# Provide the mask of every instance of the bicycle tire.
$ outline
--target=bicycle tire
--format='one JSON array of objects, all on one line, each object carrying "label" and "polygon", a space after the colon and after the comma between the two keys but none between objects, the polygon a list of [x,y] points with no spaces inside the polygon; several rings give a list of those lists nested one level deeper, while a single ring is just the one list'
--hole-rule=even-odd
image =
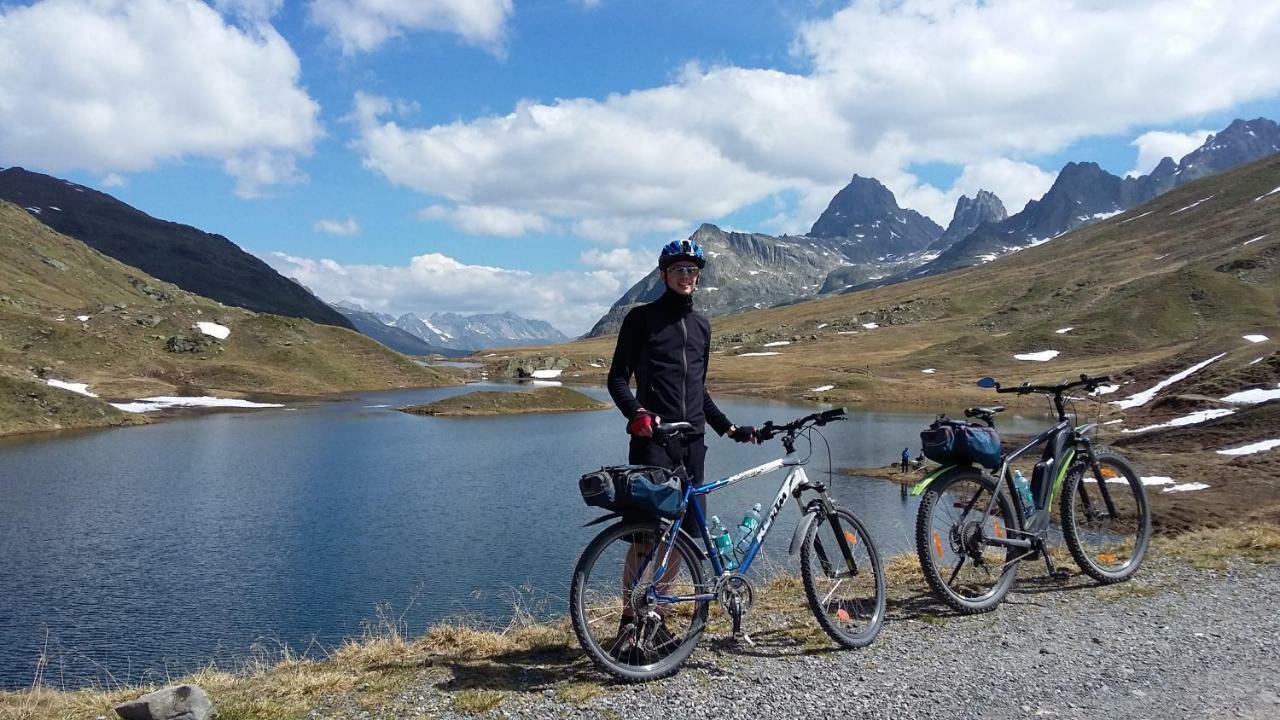
[{"label": "bicycle tire", "polygon": [[[625,537],[646,534],[655,539],[659,536],[659,528],[654,522],[624,521],[604,529],[589,543],[576,564],[569,598],[571,623],[580,644],[596,667],[621,681],[630,683],[657,680],[674,674],[692,653],[706,624],[709,601],[691,602],[694,607],[689,627],[684,638],[672,652],[655,663],[634,665],[613,656],[599,643],[589,629],[585,596],[586,584],[603,552],[614,542],[628,542]],[[693,586],[705,590],[706,584],[701,555],[689,539],[682,534],[677,537],[673,551],[678,553],[691,576]],[[620,572],[622,568],[609,568],[609,572]]]},{"label": "bicycle tire", "polygon": [[809,606],[822,629],[838,644],[846,648],[861,648],[873,642],[882,627],[886,612],[886,585],[884,571],[879,554],[869,532],[854,513],[839,506],[835,510],[847,539],[852,534],[854,549],[865,548],[872,576],[871,618],[860,631],[851,633],[842,626],[864,609],[865,599],[852,604],[855,614],[848,613],[851,603],[845,600],[837,601],[834,621],[828,612],[832,595],[844,580],[839,580],[833,589],[824,595],[818,587],[819,578],[815,574],[812,559],[819,556],[820,569],[827,564],[823,554],[831,549],[824,550],[818,534],[826,527],[831,527],[827,517],[820,513],[811,524],[800,549],[801,574]]},{"label": "bicycle tire", "polygon": [[[992,492],[997,494],[998,526],[995,516],[981,517],[979,526],[985,533],[988,523],[997,537],[1006,529],[1020,529],[1020,522],[1007,493],[999,492],[994,480],[973,469],[954,473],[933,483],[922,497],[917,516],[916,531],[917,554],[925,577],[932,591],[949,606],[963,615],[991,611],[1002,601],[1011,587],[1016,575],[1019,548],[1005,548],[1002,558],[998,549],[992,549],[990,561],[1000,560],[1003,568],[985,591],[970,596],[956,591],[951,585],[966,559],[972,566],[979,567],[972,554],[981,547],[969,541],[975,536],[970,512],[984,513]],[[949,525],[945,537],[935,526],[934,520],[942,498],[952,498],[947,492],[966,481],[981,488],[970,503],[971,509],[963,512],[964,526]],[[950,571],[939,566],[948,549],[962,560]],[[990,577],[991,571],[974,572],[979,578]],[[975,553],[982,556],[982,565],[987,565],[986,553]]]},{"label": "bicycle tire", "polygon": [[[1093,452],[1104,477],[1093,477],[1092,467],[1085,461],[1076,463],[1068,470],[1060,501],[1060,515],[1064,539],[1079,568],[1101,584],[1111,584],[1128,580],[1136,573],[1149,547],[1151,531],[1151,514],[1144,486],[1136,472],[1124,457],[1110,448],[1098,447]],[[1127,489],[1129,497],[1112,497],[1113,505],[1124,501],[1125,507],[1116,511],[1133,516],[1133,548],[1123,548],[1114,543],[1111,547],[1101,546],[1096,553],[1091,551],[1089,545],[1094,542],[1100,542],[1119,532],[1080,527],[1092,521],[1084,504],[1089,487],[1107,481],[1111,490]],[[1120,483],[1108,478],[1108,468],[1128,482]],[[1091,505],[1101,502],[1100,494],[1091,500]],[[1128,556],[1119,563],[1121,553]]]}]

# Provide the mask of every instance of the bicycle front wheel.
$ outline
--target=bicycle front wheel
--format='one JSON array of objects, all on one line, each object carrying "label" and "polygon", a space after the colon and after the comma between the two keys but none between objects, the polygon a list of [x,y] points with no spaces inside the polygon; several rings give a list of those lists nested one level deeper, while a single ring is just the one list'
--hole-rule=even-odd
[{"label": "bicycle front wheel", "polygon": [[[917,553],[927,582],[937,595],[955,610],[966,614],[989,611],[1003,599],[1015,580],[1018,552],[1017,548],[995,545],[989,541],[1007,539],[1009,531],[1019,529],[1019,522],[1008,495],[999,491],[994,481],[975,470],[957,473],[935,482],[924,494],[918,512],[916,532]],[[997,501],[987,514],[993,493]]]},{"label": "bicycle front wheel", "polygon": [[1151,532],[1151,520],[1145,490],[1138,475],[1122,456],[1108,448],[1096,448],[1094,452],[1101,478],[1086,460],[1072,465],[1064,482],[1060,511],[1064,538],[1073,557],[1082,570],[1100,583],[1109,584],[1127,580],[1136,572],[1147,550]]},{"label": "bicycle front wheel", "polygon": [[886,594],[884,572],[878,552],[870,535],[857,517],[847,509],[837,507],[832,516],[819,513],[809,528],[800,550],[801,573],[809,605],[819,624],[834,641],[846,648],[864,647],[873,641],[882,626],[886,611]]},{"label": "bicycle front wheel", "polygon": [[[659,544],[662,527],[654,523],[624,521],[605,529],[587,546],[576,566],[570,592],[570,616],[578,640],[597,667],[622,681],[631,682],[654,680],[674,674],[691,654],[704,627],[708,610],[708,601],[658,602],[647,595],[654,583],[663,548]],[[657,581],[657,592],[670,597],[708,593],[699,553],[685,535],[676,538],[664,575]]]}]

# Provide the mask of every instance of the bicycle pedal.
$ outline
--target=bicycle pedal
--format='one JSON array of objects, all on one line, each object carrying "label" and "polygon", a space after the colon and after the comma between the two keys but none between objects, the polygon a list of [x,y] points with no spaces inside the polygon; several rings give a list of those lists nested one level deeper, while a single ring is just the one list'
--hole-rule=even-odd
[{"label": "bicycle pedal", "polygon": [[1049,573],[1049,577],[1054,580],[1069,580],[1073,574],[1070,571],[1064,568],[1056,568]]}]

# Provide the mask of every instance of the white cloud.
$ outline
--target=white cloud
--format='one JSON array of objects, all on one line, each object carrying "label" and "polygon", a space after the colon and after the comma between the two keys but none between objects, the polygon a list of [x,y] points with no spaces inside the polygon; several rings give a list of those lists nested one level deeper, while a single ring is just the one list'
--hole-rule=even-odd
[{"label": "white cloud", "polygon": [[498,54],[502,53],[507,23],[514,11],[512,0],[312,0],[310,7],[310,21],[324,28],[346,55],[370,51],[391,39],[413,31],[432,31],[454,33],[469,43],[483,47]]},{"label": "white cloud", "polygon": [[406,266],[344,265],[329,259],[314,260],[274,252],[264,259],[281,274],[296,279],[327,300],[343,299],[395,314],[411,311],[423,317],[437,311],[466,313],[512,311],[525,317],[547,320],[566,333],[577,334],[587,331],[634,281],[627,270],[594,269],[581,272],[563,271],[541,274],[484,265],[468,265],[436,252],[413,257]]},{"label": "white cloud", "polygon": [[952,217],[957,202],[963,194],[974,198],[980,190],[987,190],[997,195],[1010,215],[1021,211],[1028,201],[1040,198],[1052,185],[1056,177],[1055,173],[1047,172],[1032,164],[1003,158],[996,158],[966,165],[961,173],[948,190],[944,191],[927,184],[917,184],[901,187],[889,186],[895,192],[900,204],[926,214],[945,227]]},{"label": "white cloud", "polygon": [[283,8],[284,0],[214,0],[214,6],[221,12],[253,22],[263,22],[268,21],[273,17]]},{"label": "white cloud", "polygon": [[957,196],[976,187],[925,187],[905,169],[921,162],[962,164],[1015,211],[1044,184],[1044,173],[1025,162],[1083,138],[1220,111],[1280,91],[1280,76],[1257,58],[1270,56],[1280,35],[1280,5],[1231,0],[1218,3],[1145,1],[1120,4],[1057,0],[1029,3],[1012,0],[906,0],[894,3],[862,2],[801,28],[793,47],[810,68],[806,75],[755,68],[686,66],[669,85],[593,98],[520,103],[510,113],[417,128],[387,118],[385,101],[357,96],[358,147],[367,166],[393,182],[462,205],[505,207],[563,223],[594,239],[625,243],[630,234],[711,221],[780,192],[795,193],[796,218],[775,217],[776,225],[806,228],[852,172],[879,178],[945,225]]},{"label": "white cloud", "polygon": [[226,172],[236,178],[235,194],[244,198],[256,198],[265,195],[264,189],[273,186],[295,184],[306,181],[306,176],[296,168],[296,156],[288,152],[275,152],[262,147],[227,159],[222,163]]},{"label": "white cloud", "polygon": [[358,223],[353,217],[349,217],[345,220],[323,219],[314,222],[313,229],[318,232],[339,236],[354,236],[360,234],[360,228]]},{"label": "white cloud", "polygon": [[535,213],[522,212],[503,207],[462,205],[453,207],[434,205],[423,209],[418,214],[419,218],[428,221],[441,220],[468,234],[475,235],[503,237],[518,237],[530,233],[546,232],[548,225],[545,218]]},{"label": "white cloud", "polygon": [[633,284],[641,279],[657,266],[656,252],[637,251],[629,248],[617,248],[606,250],[593,248],[580,253],[579,261],[586,266],[620,274],[623,278],[631,278],[627,284]]},{"label": "white cloud", "polygon": [[1177,162],[1185,155],[1202,145],[1213,130],[1197,130],[1187,133],[1164,131],[1153,131],[1145,133],[1134,140],[1131,144],[1137,147],[1139,152],[1134,169],[1127,173],[1127,176],[1136,176],[1150,173],[1160,161],[1167,156]]},{"label": "white cloud", "polygon": [[105,188],[120,187],[125,186],[128,182],[126,177],[117,173],[108,173],[99,181],[100,185]]},{"label": "white cloud", "polygon": [[258,195],[266,185],[300,181],[295,159],[309,154],[320,133],[317,103],[299,86],[300,62],[286,41],[266,23],[238,29],[206,4],[190,0],[47,0],[31,5],[0,10],[0,158],[52,171],[79,169],[105,173],[136,172],[187,156],[217,159],[236,179],[240,195]]}]

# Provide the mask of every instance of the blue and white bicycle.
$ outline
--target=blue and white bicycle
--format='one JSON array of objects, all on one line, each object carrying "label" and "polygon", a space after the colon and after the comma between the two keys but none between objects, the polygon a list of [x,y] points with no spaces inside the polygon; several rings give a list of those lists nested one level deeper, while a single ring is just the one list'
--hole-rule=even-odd
[{"label": "blue and white bicycle", "polygon": [[[807,435],[813,428],[844,417],[842,408],[814,414],[780,426],[768,422],[757,432],[762,441],[780,437],[786,451],[785,457],[698,487],[684,483],[683,504],[690,511],[674,520],[634,519],[611,513],[590,524],[619,519],[591,541],[576,564],[570,595],[571,621],[580,643],[597,666],[618,679],[631,682],[653,680],[674,674],[692,653],[707,622],[709,605],[717,601],[732,620],[735,637],[744,637],[740,623],[755,601],[756,591],[747,575],[781,509],[792,496],[802,505],[802,518],[793,535],[790,552],[799,553],[803,583],[808,603],[822,628],[841,646],[852,648],[868,645],[878,634],[886,613],[884,569],[872,538],[861,521],[850,511],[833,503],[824,483],[808,478],[795,448],[796,437]],[[710,535],[700,498],[731,484],[786,468],[789,472],[762,523],[729,570]],[[669,444],[694,431],[688,423],[659,424],[653,437]],[[702,541],[700,547],[682,523],[691,516]],[[684,478],[684,467],[675,471]]]}]

